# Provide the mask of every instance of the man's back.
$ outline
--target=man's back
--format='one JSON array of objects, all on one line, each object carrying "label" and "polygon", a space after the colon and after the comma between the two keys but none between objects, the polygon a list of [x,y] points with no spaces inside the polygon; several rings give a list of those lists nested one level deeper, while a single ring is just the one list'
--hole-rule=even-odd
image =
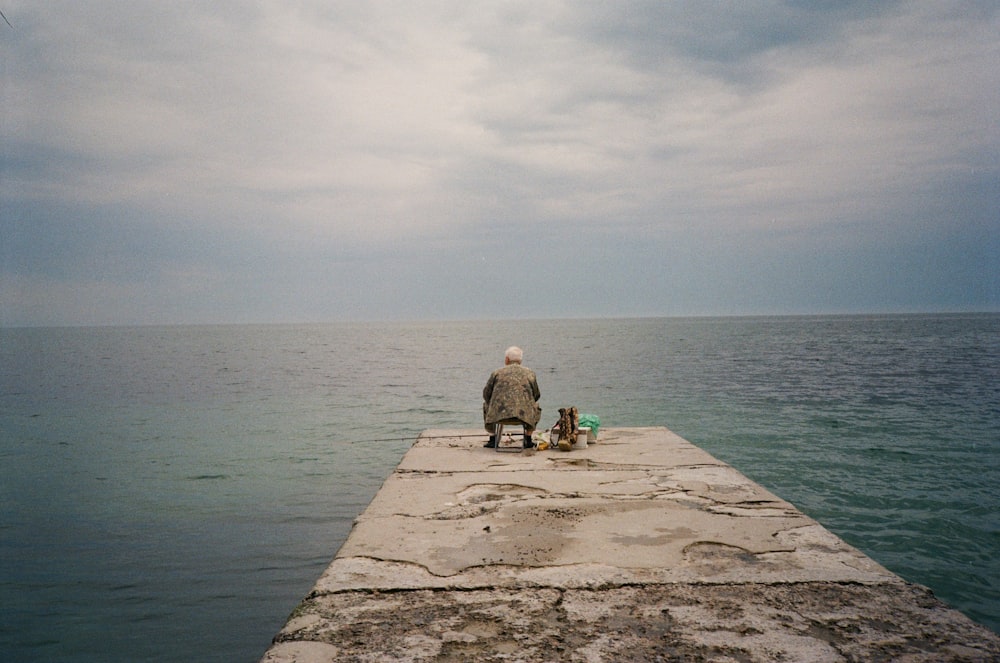
[{"label": "man's back", "polygon": [[492,424],[508,419],[514,418],[523,422],[533,429],[537,426],[541,413],[538,403],[540,393],[535,374],[532,370],[519,364],[511,363],[493,372],[484,388],[483,397],[486,404],[485,423]]}]

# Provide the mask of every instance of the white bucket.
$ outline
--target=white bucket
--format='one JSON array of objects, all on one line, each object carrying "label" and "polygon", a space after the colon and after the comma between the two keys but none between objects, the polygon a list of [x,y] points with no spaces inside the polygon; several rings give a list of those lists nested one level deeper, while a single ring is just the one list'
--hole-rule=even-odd
[{"label": "white bucket", "polygon": [[587,448],[591,430],[589,427],[579,427],[577,433],[576,444],[572,445],[574,449],[578,449]]}]

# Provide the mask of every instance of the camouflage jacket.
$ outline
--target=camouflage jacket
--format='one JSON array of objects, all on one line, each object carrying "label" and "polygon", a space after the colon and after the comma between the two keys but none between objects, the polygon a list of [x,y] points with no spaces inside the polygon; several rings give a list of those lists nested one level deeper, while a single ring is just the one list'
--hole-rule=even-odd
[{"label": "camouflage jacket", "polygon": [[492,373],[483,391],[485,424],[490,425],[506,419],[514,418],[520,420],[532,428],[536,427],[541,416],[541,409],[538,404],[540,393],[535,373],[531,369],[512,363],[497,370]]}]

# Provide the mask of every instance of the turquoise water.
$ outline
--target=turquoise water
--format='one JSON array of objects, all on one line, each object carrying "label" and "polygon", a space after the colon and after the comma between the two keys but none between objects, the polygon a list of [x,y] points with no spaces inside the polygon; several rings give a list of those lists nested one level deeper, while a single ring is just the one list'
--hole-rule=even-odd
[{"label": "turquoise water", "polygon": [[779,494],[903,577],[930,586],[937,595],[995,631],[1000,625],[1000,315],[798,317],[391,323],[268,326],[0,329],[0,649],[13,661],[252,661],[259,658],[290,612],[325,568],[361,511],[420,431],[429,428],[479,428],[481,387],[509,344],[521,344],[542,388],[543,425],[554,423],[558,406],[573,405],[601,416],[604,426],[665,425]]}]

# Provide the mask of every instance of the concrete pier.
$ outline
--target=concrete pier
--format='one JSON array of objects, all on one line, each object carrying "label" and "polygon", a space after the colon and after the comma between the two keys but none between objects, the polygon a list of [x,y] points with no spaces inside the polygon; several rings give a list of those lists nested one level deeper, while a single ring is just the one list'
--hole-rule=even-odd
[{"label": "concrete pier", "polygon": [[1000,637],[937,600],[928,589],[905,582],[772,493],[665,428],[602,428],[599,441],[583,449],[508,453],[484,449],[476,431],[427,430],[385,482],[314,589],[296,609],[261,660],[270,663],[346,661],[813,661],[1000,661]]}]

